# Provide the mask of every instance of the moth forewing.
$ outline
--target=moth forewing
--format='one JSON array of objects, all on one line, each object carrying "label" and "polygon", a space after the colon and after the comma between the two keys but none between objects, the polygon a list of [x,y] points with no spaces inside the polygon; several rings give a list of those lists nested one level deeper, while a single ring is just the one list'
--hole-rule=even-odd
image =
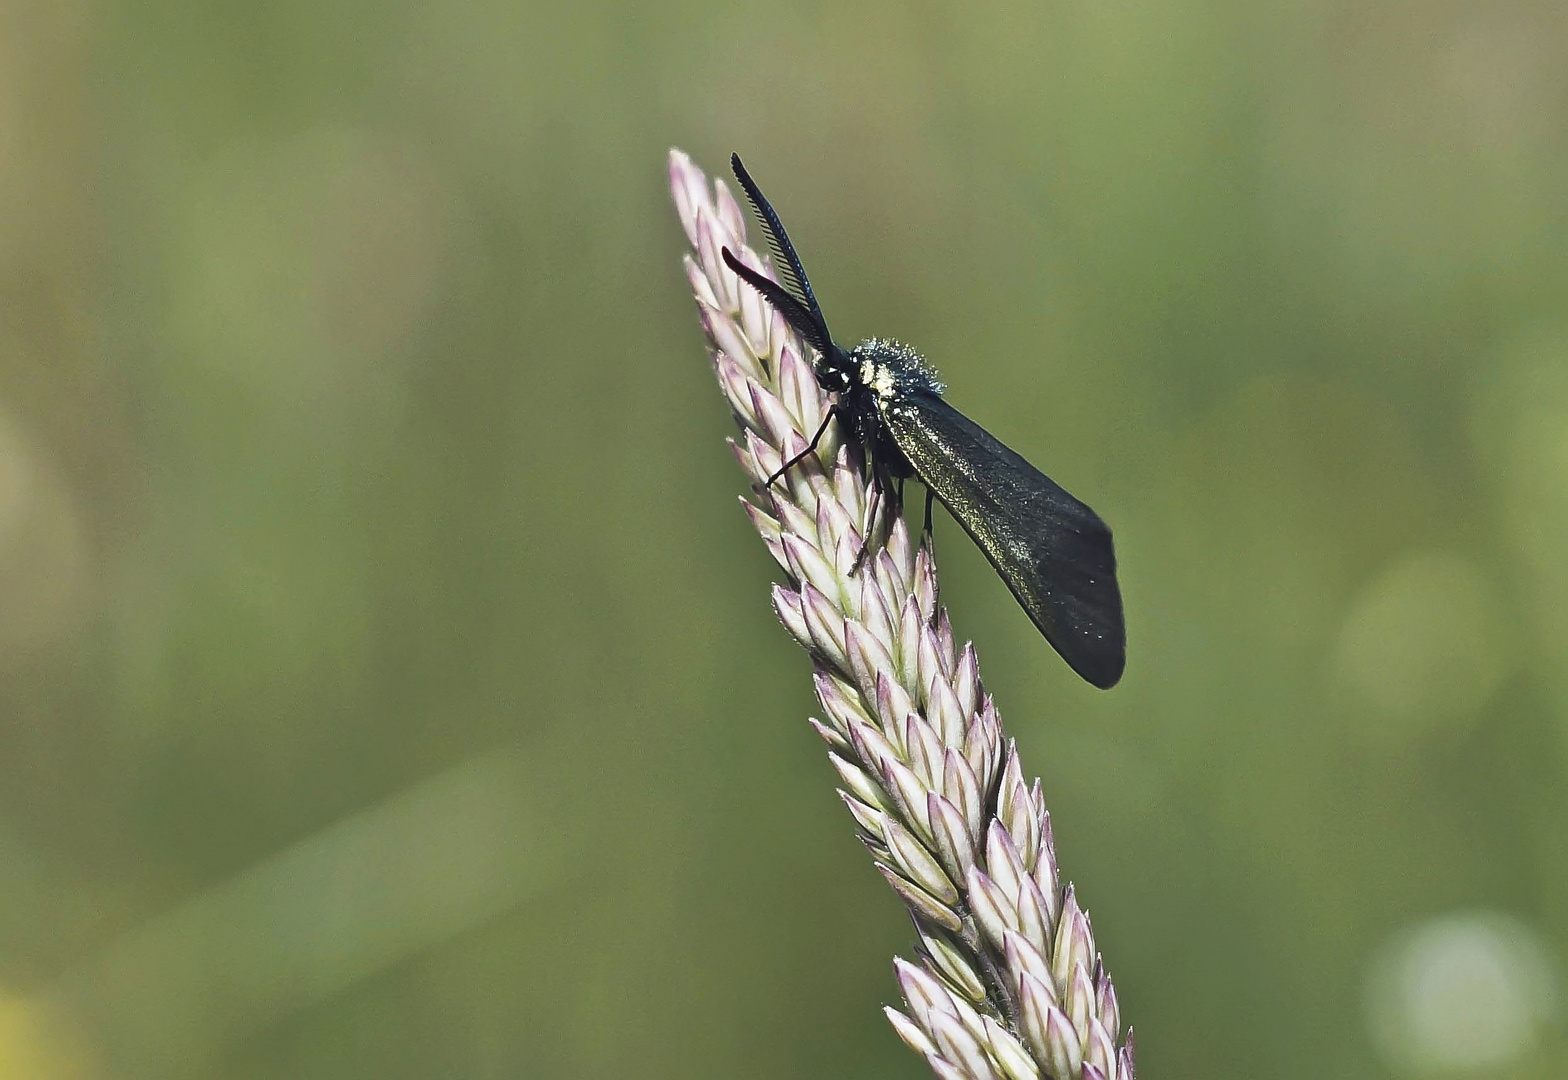
[{"label": "moth forewing", "polygon": [[1110,530],[1095,512],[934,393],[916,392],[878,401],[882,423],[921,481],[927,485],[985,554],[1035,625],[1075,672],[1096,687],[1107,688],[1119,681],[1125,665],[1125,630]]}]

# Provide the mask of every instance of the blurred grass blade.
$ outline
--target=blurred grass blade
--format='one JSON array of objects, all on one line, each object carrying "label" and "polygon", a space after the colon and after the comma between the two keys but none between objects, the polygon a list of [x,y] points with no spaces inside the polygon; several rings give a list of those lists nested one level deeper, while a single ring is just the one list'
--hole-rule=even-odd
[{"label": "blurred grass blade", "polygon": [[245,1037],[309,1005],[333,998],[358,982],[495,916],[560,881],[563,862],[553,826],[529,797],[530,777],[538,773],[516,749],[491,753],[443,772],[372,808],[356,813],[213,887],[120,938],[58,981],[51,995],[55,1004],[97,1032],[116,1075],[169,1075],[173,1062],[195,1072],[228,1041]]}]

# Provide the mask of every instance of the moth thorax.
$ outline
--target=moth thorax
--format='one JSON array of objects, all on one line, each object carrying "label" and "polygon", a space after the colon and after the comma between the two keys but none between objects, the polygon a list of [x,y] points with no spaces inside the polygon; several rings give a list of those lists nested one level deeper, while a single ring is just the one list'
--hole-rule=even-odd
[{"label": "moth thorax", "polygon": [[864,357],[861,361],[859,376],[861,383],[871,390],[879,399],[886,400],[892,398],[896,392],[897,382],[896,373],[885,364],[871,357]]},{"label": "moth thorax", "polygon": [[930,367],[917,352],[895,341],[873,338],[859,343],[853,354],[858,363],[859,382],[880,400],[889,402],[912,390],[927,390],[939,393],[943,390]]}]

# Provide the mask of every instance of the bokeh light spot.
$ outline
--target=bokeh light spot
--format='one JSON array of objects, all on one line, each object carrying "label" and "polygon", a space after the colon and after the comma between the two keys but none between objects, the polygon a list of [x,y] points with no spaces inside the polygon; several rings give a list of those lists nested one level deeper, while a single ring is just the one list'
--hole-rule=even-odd
[{"label": "bokeh light spot", "polygon": [[1546,950],[1532,930],[1514,918],[1491,912],[1461,912],[1432,919],[1399,933],[1375,956],[1368,982],[1367,1009],[1374,1039],[1388,1066],[1404,1073],[1448,1073],[1497,1066],[1523,1056],[1535,1047],[1543,1026],[1556,1008],[1556,985]]}]

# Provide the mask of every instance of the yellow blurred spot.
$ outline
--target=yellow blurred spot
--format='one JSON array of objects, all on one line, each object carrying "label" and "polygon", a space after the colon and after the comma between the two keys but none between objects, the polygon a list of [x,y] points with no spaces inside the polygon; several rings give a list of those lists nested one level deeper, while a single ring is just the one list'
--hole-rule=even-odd
[{"label": "yellow blurred spot", "polygon": [[65,1037],[60,1027],[49,1020],[47,1012],[29,999],[0,992],[0,1080],[76,1080],[90,1076],[85,1051]]},{"label": "yellow blurred spot", "polygon": [[[1368,706],[1380,721],[1370,732],[1374,737],[1401,739],[1416,737],[1427,730],[1472,718],[1515,668],[1515,649],[1503,608],[1490,585],[1469,562],[1452,554],[1416,551],[1403,557],[1362,590],[1345,618],[1331,665],[1337,681]],[[1363,716],[1356,716],[1357,726],[1364,730]]]}]

